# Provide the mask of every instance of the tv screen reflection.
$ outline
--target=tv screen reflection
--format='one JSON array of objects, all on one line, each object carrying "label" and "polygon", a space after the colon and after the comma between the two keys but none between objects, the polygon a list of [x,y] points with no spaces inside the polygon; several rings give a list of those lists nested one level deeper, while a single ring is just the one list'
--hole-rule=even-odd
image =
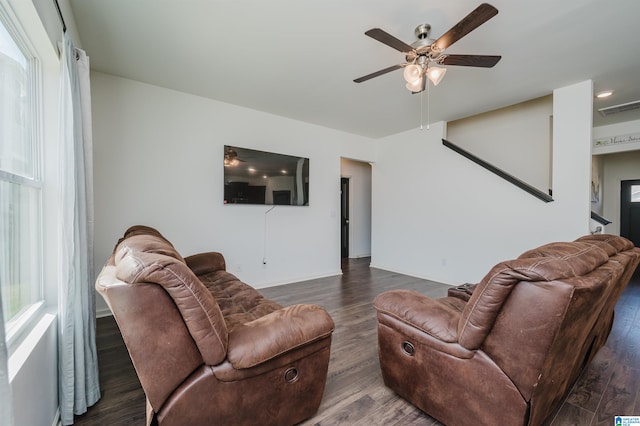
[{"label": "tv screen reflection", "polygon": [[224,145],[224,204],[233,204],[288,205],[295,206],[309,206],[309,159],[305,158],[226,145]]}]

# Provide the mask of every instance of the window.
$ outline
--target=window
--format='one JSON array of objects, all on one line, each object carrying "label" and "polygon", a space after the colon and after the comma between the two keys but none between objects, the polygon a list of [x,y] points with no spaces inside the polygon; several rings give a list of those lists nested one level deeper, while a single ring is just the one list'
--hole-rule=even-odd
[{"label": "window", "polygon": [[640,185],[631,185],[631,202],[633,203],[640,202]]},{"label": "window", "polygon": [[0,19],[0,288],[7,339],[11,340],[29,315],[42,302],[42,248],[41,200],[42,184],[40,178],[38,134],[37,130],[38,121],[36,104],[37,90],[37,60],[28,51],[7,21]]}]

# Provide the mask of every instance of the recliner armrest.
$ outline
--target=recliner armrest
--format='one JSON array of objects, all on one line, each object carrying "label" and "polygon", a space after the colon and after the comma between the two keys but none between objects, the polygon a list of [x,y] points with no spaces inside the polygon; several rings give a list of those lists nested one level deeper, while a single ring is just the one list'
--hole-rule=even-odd
[{"label": "recliner armrest", "polygon": [[378,295],[374,301],[374,307],[378,312],[382,312],[408,325],[418,329],[441,341],[448,343],[457,343],[457,330],[460,317],[460,311],[438,299],[433,299],[414,291],[408,290],[394,290]]},{"label": "recliner armrest", "polygon": [[187,265],[196,276],[221,270],[226,270],[225,260],[222,254],[218,252],[205,252],[185,257],[184,259]]},{"label": "recliner armrest", "polygon": [[287,352],[331,335],[334,329],[334,322],[326,311],[319,306],[307,304],[299,304],[280,309],[234,329],[229,335],[227,358],[234,368],[243,369],[252,367],[272,359]]}]

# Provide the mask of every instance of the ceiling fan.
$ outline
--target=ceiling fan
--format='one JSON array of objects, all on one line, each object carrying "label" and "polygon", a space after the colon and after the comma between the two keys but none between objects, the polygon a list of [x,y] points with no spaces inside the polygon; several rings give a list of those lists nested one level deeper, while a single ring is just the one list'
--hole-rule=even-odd
[{"label": "ceiling fan", "polygon": [[239,158],[238,159],[238,154],[236,150],[230,147],[225,147],[224,158],[224,166],[227,167],[233,167],[237,166],[240,162],[244,162],[246,161]]},{"label": "ceiling fan", "polygon": [[354,82],[359,83],[404,67],[404,77],[407,83],[405,87],[413,93],[418,93],[425,90],[427,77],[435,86],[439,83],[446,72],[446,68],[438,67],[434,65],[449,65],[491,68],[501,59],[501,56],[491,55],[475,55],[445,54],[445,50],[454,43],[496,15],[498,11],[495,7],[487,3],[483,3],[436,40],[429,38],[430,24],[419,25],[415,30],[417,40],[410,45],[405,43],[379,28],[374,28],[365,32],[366,35],[403,53],[406,62],[389,67],[355,79]]}]

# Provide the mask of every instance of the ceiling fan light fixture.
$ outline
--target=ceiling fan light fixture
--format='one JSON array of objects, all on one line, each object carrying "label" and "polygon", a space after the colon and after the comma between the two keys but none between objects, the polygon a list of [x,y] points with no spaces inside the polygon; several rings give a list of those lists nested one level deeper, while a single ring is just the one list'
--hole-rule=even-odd
[{"label": "ceiling fan light fixture", "polygon": [[432,83],[436,86],[439,84],[446,73],[447,69],[442,67],[434,67],[436,66],[428,68],[428,69],[426,73],[427,76]]},{"label": "ceiling fan light fixture", "polygon": [[417,93],[422,91],[422,86],[423,86],[422,82],[424,77],[421,76],[420,78],[413,82],[408,82],[405,86],[407,89],[413,93]]},{"label": "ceiling fan light fixture", "polygon": [[405,67],[403,74],[405,81],[409,84],[415,84],[421,80],[422,70],[421,66],[414,64],[412,64]]}]

